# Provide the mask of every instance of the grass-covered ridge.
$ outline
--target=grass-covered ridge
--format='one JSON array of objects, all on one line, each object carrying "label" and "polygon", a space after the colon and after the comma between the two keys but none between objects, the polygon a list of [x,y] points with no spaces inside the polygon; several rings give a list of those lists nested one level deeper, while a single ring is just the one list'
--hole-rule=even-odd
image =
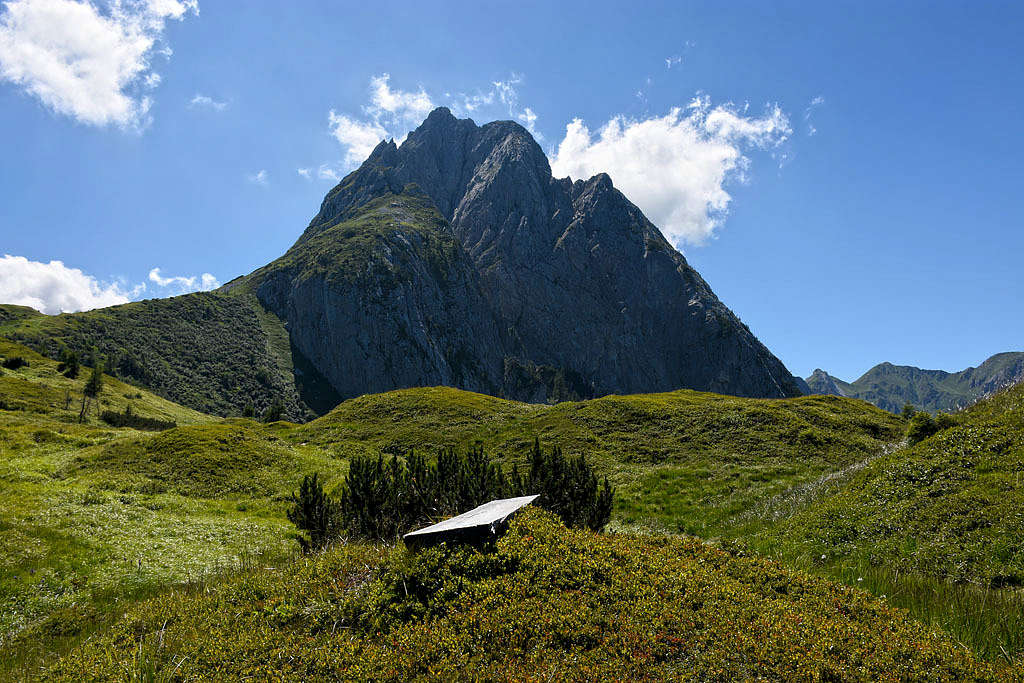
[{"label": "grass-covered ridge", "polygon": [[841,488],[782,524],[774,533],[788,552],[810,555],[821,553],[843,557],[870,557],[874,562],[947,580],[995,586],[1024,587],[1024,383],[981,402],[957,415],[957,424],[909,448],[898,450],[869,464]]},{"label": "grass-covered ridge", "polygon": [[[126,596],[149,594],[162,586],[214,571],[263,552],[285,557],[293,549],[280,501],[300,470],[326,469],[331,460],[281,445],[270,433],[274,428],[243,420],[240,437],[214,418],[163,399],[146,390],[106,376],[99,399],[103,409],[122,413],[130,405],[133,414],[179,425],[161,434],[109,426],[92,409],[79,421],[80,399],[90,371],[84,367],[76,380],[62,375],[56,362],[14,342],[0,338],[0,358],[24,358],[29,364],[0,374],[0,680],[12,675],[25,663],[85,633],[116,612]],[[230,455],[213,448],[223,436],[232,446]],[[245,461],[233,470],[222,466],[234,460]],[[250,467],[257,458],[262,466]]]},{"label": "grass-covered ridge", "polygon": [[85,643],[46,674],[49,679],[68,680],[176,676],[186,679],[382,680],[623,679],[731,680],[753,676],[781,680],[996,680],[995,672],[958,645],[862,592],[791,571],[760,559],[733,556],[694,540],[620,535],[603,536],[565,529],[550,514],[529,510],[520,515],[492,552],[436,548],[411,557],[402,550],[352,544],[287,566],[278,572],[251,572],[198,592],[173,592],[133,607],[107,635]]},{"label": "grass-covered ridge", "polygon": [[428,198],[411,189],[401,194],[386,194],[360,207],[358,215],[331,224],[307,239],[301,239],[278,259],[245,278],[256,283],[278,271],[288,271],[291,277],[299,281],[315,278],[323,279],[328,284],[339,281],[393,284],[413,276],[414,264],[405,260],[410,257],[408,242],[415,242],[415,253],[432,273],[441,279],[465,258],[461,246],[450,227]]},{"label": "grass-covered ridge", "polygon": [[0,334],[55,359],[61,343],[77,351],[83,359],[94,346],[108,359],[108,371],[177,403],[216,415],[240,415],[250,401],[259,414],[277,397],[284,403],[287,414],[295,419],[309,414],[296,393],[289,347],[275,338],[285,334],[282,323],[261,308],[254,296],[199,292],[165,299],[153,299],[79,313],[50,316],[20,312],[0,316]]}]

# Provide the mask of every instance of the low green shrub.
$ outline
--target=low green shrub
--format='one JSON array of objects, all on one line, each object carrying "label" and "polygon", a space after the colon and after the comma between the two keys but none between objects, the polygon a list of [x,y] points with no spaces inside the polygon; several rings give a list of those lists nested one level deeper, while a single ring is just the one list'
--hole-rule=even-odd
[{"label": "low green shrub", "polygon": [[177,423],[173,421],[168,421],[152,418],[140,416],[133,413],[129,404],[124,412],[110,411],[109,410],[101,412],[101,419],[106,423],[115,427],[127,427],[140,430],[153,431],[163,431],[176,427]]},{"label": "low green shrub", "polygon": [[274,571],[253,571],[195,593],[175,591],[132,607],[108,633],[84,642],[45,674],[49,681],[123,679],[123,665],[144,651],[151,671],[191,680],[659,680],[800,680],[901,681],[998,680],[999,672],[975,659],[967,649],[866,593],[753,557],[737,557],[692,539],[599,534],[565,528],[554,514],[528,507],[514,519],[507,534],[488,550],[442,545],[414,554],[403,549],[359,544],[342,545]]},{"label": "low green shrub", "polygon": [[12,370],[17,370],[24,367],[28,367],[30,364],[24,357],[18,356],[13,356],[3,360],[2,365],[4,368]]}]

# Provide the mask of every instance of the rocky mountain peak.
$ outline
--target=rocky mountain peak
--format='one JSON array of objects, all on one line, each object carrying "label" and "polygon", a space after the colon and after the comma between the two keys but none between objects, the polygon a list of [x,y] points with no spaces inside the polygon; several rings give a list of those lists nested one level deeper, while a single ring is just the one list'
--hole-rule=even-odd
[{"label": "rocky mountain peak", "polygon": [[[368,207],[408,194],[414,184],[446,223],[438,229],[439,244],[452,237],[462,252],[440,270],[424,261],[432,256],[425,251],[404,252],[406,262],[418,264],[416,284],[401,295],[424,311],[401,313],[417,329],[402,333],[416,344],[398,352],[388,349],[385,367],[394,367],[398,357],[414,376],[392,375],[386,381],[404,385],[451,382],[453,377],[476,377],[474,388],[503,381],[508,394],[508,368],[532,368],[544,376],[565,378],[595,394],[658,391],[684,387],[749,396],[782,396],[800,393],[796,380],[715,295],[707,284],[634,204],[618,191],[606,172],[584,180],[554,179],[546,155],[527,130],[511,120],[478,125],[469,119],[457,119],[447,108],[437,108],[400,144],[382,141],[362,166],[345,177],[328,195],[294,249],[315,237],[315,247],[302,251],[311,254],[333,248],[323,242],[353,234],[353,229],[332,230],[340,224],[361,224]],[[338,369],[373,365],[379,361],[329,360],[343,350],[319,347],[318,339],[338,338],[323,326],[342,312],[320,312],[299,301],[286,273],[262,289],[289,318],[293,330],[306,324],[290,317],[308,317],[318,331],[304,337],[306,355]],[[448,317],[445,329],[418,321],[438,320],[440,310],[454,311],[448,288],[428,283],[430,272],[457,274],[466,297],[480,291],[481,301]],[[317,291],[319,305],[361,295],[354,288],[341,297],[324,293],[304,281],[302,292]],[[379,244],[366,253],[397,253],[388,233],[376,233]],[[471,336],[482,338],[480,320],[497,323],[485,350]],[[463,348],[456,358],[472,360],[470,366],[439,351],[456,340]],[[393,318],[401,304],[391,300],[379,314]],[[343,395],[353,390],[351,382],[341,375],[335,385]],[[386,342],[372,337],[361,348],[386,348]],[[367,311],[382,304],[364,302],[359,313],[370,324]],[[520,397],[543,399],[546,395],[529,388]],[[372,290],[397,291],[390,282],[370,286]],[[512,384],[525,387],[521,371]],[[460,316],[475,317],[474,326]],[[422,362],[410,359],[426,353]]]}]

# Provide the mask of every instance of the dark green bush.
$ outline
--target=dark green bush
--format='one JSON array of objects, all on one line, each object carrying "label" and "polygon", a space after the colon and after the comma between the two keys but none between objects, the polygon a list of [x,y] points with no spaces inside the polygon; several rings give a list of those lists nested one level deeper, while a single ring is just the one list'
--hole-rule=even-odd
[{"label": "dark green bush", "polygon": [[13,356],[4,360],[2,364],[5,369],[16,370],[30,365],[29,362],[20,356]]},{"label": "dark green bush", "polygon": [[266,423],[274,422],[282,419],[284,412],[284,407],[280,399],[275,398],[269,407],[267,408],[262,417],[262,421]]},{"label": "dark green bush", "polygon": [[931,415],[925,412],[917,412],[911,418],[907,430],[907,438],[910,444],[915,444],[924,440],[937,433],[938,428],[934,420]]},{"label": "dark green bush", "polygon": [[955,417],[947,413],[939,412],[935,417],[935,422],[937,431],[942,431],[953,427],[957,425],[957,421]]},{"label": "dark green bush", "polygon": [[292,506],[287,512],[287,518],[299,529],[308,533],[308,537],[299,536],[299,542],[304,552],[310,552],[324,548],[338,536],[340,513],[338,503],[332,500],[324,491],[317,472],[312,475],[304,477],[298,493],[293,493],[291,498]]},{"label": "dark green bush", "polygon": [[431,465],[422,454],[411,452],[404,462],[395,457],[386,460],[382,457],[358,456],[352,459],[340,500],[343,530],[350,535],[375,539],[389,539],[423,524],[466,511],[489,500],[517,494],[519,487],[508,480],[498,465],[492,463],[481,447],[469,449],[465,455],[458,455],[454,449],[442,450]]},{"label": "dark green bush", "polygon": [[77,378],[80,369],[78,353],[70,349],[62,343],[58,355],[59,366],[58,364],[58,371],[62,373],[67,377],[72,379]]},{"label": "dark green bush", "polygon": [[162,431],[176,427],[177,423],[173,421],[167,421],[140,416],[133,413],[130,406],[127,406],[123,413],[108,410],[101,413],[101,419],[106,423],[115,427],[125,427],[142,430],[155,431]]},{"label": "dark green bush", "polygon": [[[525,484],[515,483],[522,495],[540,493],[539,505],[559,515],[568,527],[585,527],[598,531],[608,524],[611,514],[614,492],[606,476],[600,488],[597,476],[582,455],[574,458],[565,456],[557,445],[545,454],[542,448],[536,439],[530,457],[530,472]],[[513,478],[518,478],[514,471]]]}]

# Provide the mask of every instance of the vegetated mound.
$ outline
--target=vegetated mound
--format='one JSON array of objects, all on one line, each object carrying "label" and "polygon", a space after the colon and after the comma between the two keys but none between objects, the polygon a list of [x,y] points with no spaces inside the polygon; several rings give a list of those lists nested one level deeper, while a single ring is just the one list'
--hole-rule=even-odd
[{"label": "vegetated mound", "polygon": [[284,404],[285,414],[295,419],[310,416],[295,387],[293,361],[283,325],[271,314],[266,313],[252,295],[227,296],[215,293],[201,292],[165,299],[155,299],[78,313],[49,316],[41,315],[0,320],[0,334],[31,347],[48,357],[56,357],[60,344],[65,344],[85,359],[93,346],[107,358],[107,372],[145,387],[169,400],[210,414],[239,416],[251,401],[259,414],[277,398]]},{"label": "vegetated mound", "polygon": [[44,315],[32,307],[9,304],[0,304],[0,323],[7,322],[13,320],[34,317]]},{"label": "vegetated mound", "polygon": [[[20,416],[29,421],[45,417],[62,421],[77,421],[83,389],[91,370],[83,366],[76,378],[69,378],[60,372],[58,363],[19,343],[0,337],[0,358],[23,358],[28,364],[14,371],[6,370],[0,376],[0,410],[9,412],[8,418]],[[100,396],[104,410],[122,412],[129,407],[138,416],[186,424],[209,421],[209,416],[174,403],[147,391],[105,374],[103,391]],[[92,422],[93,413],[88,415]]]},{"label": "vegetated mound", "polygon": [[873,461],[837,492],[785,522],[776,532],[781,543],[800,553],[869,557],[873,563],[912,570],[955,581],[967,581],[996,586],[1024,586],[1024,385],[1019,385],[970,407],[956,416],[957,424],[917,444]]},{"label": "vegetated mound", "polygon": [[963,648],[868,594],[755,558],[733,556],[694,540],[595,534],[568,530],[547,512],[525,510],[491,552],[443,546],[410,555],[404,550],[352,544],[298,561],[280,571],[255,571],[198,592],[172,592],[133,607],[108,633],[85,642],[46,674],[52,681],[112,678],[141,672],[158,677],[173,672],[184,679],[387,680],[631,679],[728,680],[756,677],[774,680],[993,680],[995,673]]},{"label": "vegetated mound", "polygon": [[212,498],[239,496],[283,496],[305,472],[305,462],[277,437],[267,434],[255,423],[240,420],[241,424],[213,424],[178,427],[148,437],[119,440],[79,456],[64,473],[68,475],[94,475],[99,484],[121,489],[130,484],[133,489],[146,493],[170,492],[189,497]]},{"label": "vegetated mound", "polygon": [[559,446],[568,454],[585,455],[620,488],[615,518],[620,522],[653,525],[704,535],[722,532],[728,520],[751,506],[790,487],[871,457],[902,436],[903,422],[890,414],[859,400],[821,396],[786,399],[749,399],[682,390],[661,394],[618,396],[546,406],[519,403],[443,387],[397,391],[347,400],[327,415],[300,427],[288,438],[351,451],[364,450],[403,454],[411,448],[424,449],[481,444],[497,459],[522,463],[535,437],[547,446]]}]

